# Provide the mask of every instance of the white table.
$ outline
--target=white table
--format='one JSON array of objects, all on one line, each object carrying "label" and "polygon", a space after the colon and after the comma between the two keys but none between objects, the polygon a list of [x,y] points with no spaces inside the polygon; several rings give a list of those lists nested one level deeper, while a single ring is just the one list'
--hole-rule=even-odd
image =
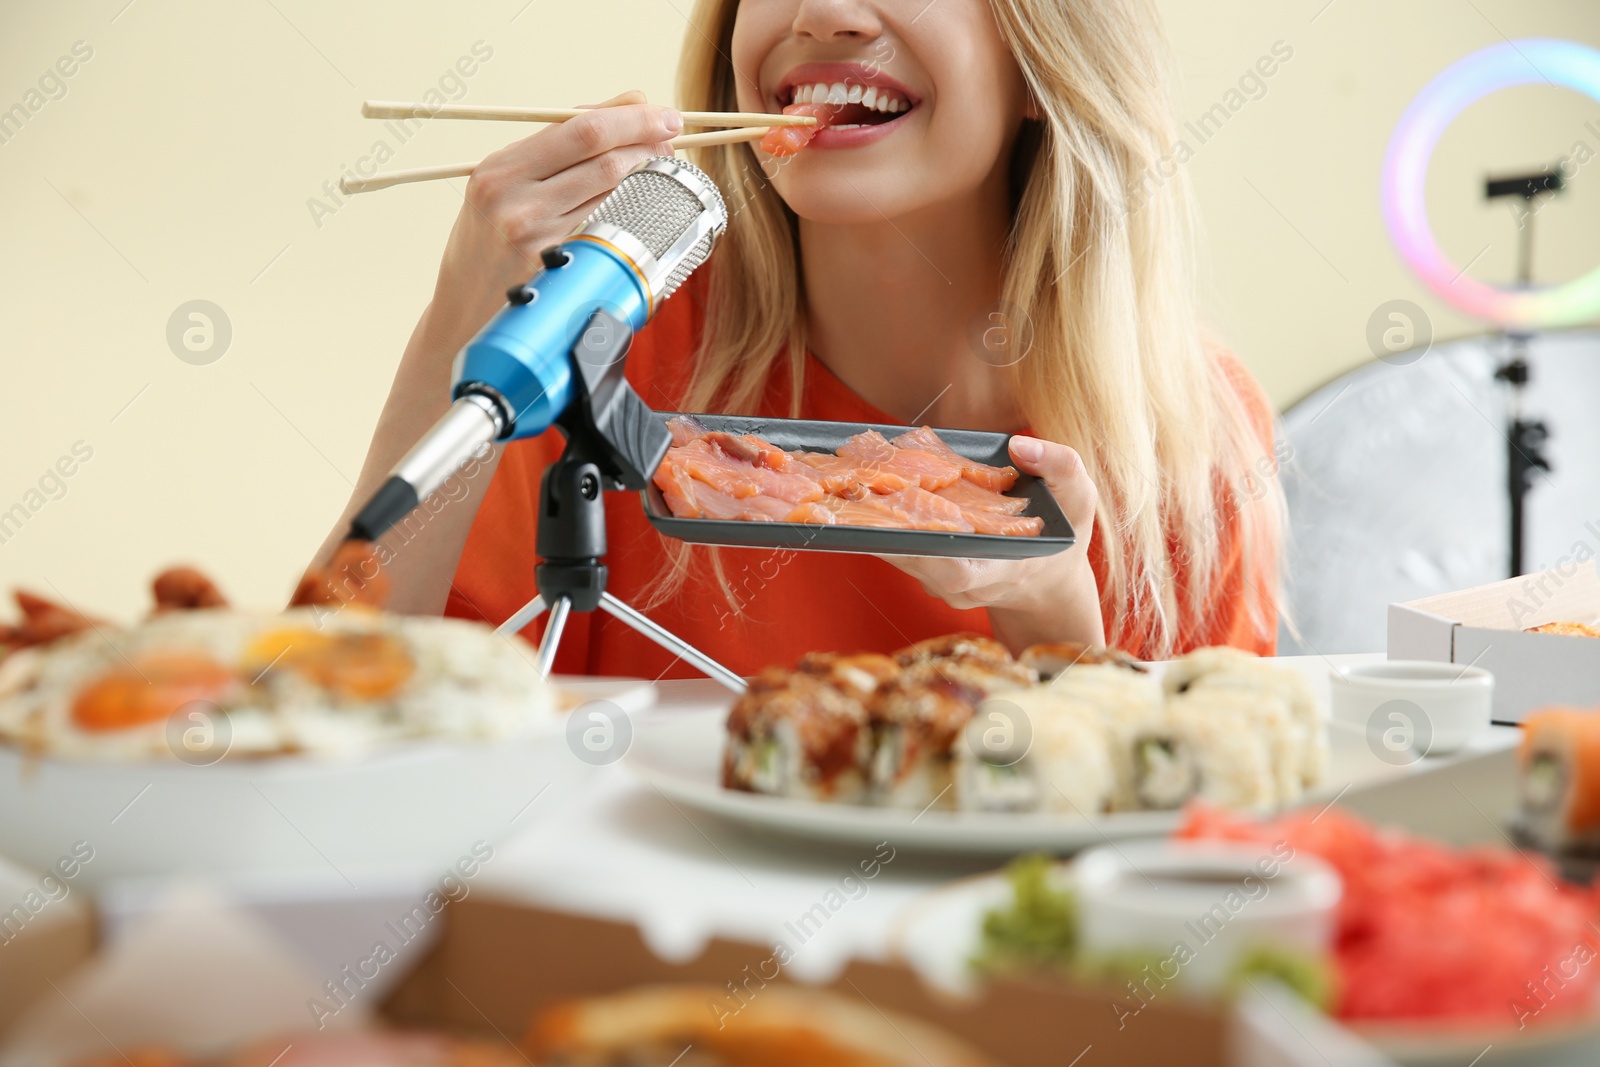
[{"label": "white table", "polygon": [[[784,926],[806,913],[872,854],[872,850],[824,844],[759,831],[681,806],[637,779],[621,764],[603,769],[581,801],[544,818],[501,848],[481,879],[481,887],[499,895],[553,909],[637,923],[651,947],[665,959],[693,958],[714,934],[764,945],[784,936]],[[849,899],[797,953],[792,968],[798,978],[828,979],[852,956],[883,959],[895,917],[914,899],[943,882],[995,868],[995,858],[917,855],[901,850],[856,899]],[[648,714],[665,716],[730,703],[727,691],[708,680],[660,682],[658,706]],[[1498,726],[1461,756],[1384,769],[1395,781],[1428,778],[1473,756],[1511,746],[1519,732]],[[1383,660],[1380,654],[1284,658],[1282,663],[1304,670],[1325,702],[1329,669]]]}]

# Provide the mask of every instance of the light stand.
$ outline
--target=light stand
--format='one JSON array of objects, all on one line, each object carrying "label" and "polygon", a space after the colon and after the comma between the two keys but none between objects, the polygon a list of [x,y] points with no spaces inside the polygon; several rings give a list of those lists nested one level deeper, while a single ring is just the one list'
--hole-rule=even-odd
[{"label": "light stand", "polygon": [[[1551,471],[1551,466],[1542,449],[1550,433],[1546,422],[1524,418],[1525,390],[1531,372],[1526,358],[1531,332],[1511,332],[1507,334],[1511,358],[1496,370],[1495,378],[1510,385],[1510,418],[1507,430],[1507,484],[1510,520],[1509,543],[1509,569],[1511,578],[1525,574],[1525,503],[1536,473]],[[1532,285],[1532,230],[1538,196],[1562,191],[1564,184],[1559,170],[1525,176],[1487,180],[1485,194],[1487,199],[1515,196],[1524,200],[1518,255],[1518,285],[1526,289]]]},{"label": "light stand", "polygon": [[623,375],[625,355],[632,336],[626,325],[603,310],[595,312],[570,354],[575,395],[567,409],[556,421],[568,439],[562,455],[542,477],[536,539],[538,594],[497,628],[501,634],[514,635],[548,609],[551,615],[536,655],[540,673],[549,674],[570,612],[603,610],[737,693],[747,687],[740,676],[605,590],[608,570],[603,561],[607,548],[603,490],[644,490],[670,443],[670,433],[627,383]]}]

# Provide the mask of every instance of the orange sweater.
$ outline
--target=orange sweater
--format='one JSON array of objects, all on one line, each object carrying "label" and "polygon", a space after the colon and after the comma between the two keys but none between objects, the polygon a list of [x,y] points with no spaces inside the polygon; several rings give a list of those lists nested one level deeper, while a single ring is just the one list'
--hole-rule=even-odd
[{"label": "orange sweater", "polygon": [[[696,550],[697,567],[677,598],[648,612],[657,622],[739,673],[749,675],[769,664],[792,665],[802,653],[813,650],[890,651],[923,638],[961,631],[991,633],[986,611],[955,609],[925,592],[916,580],[875,556],[771,549],[721,549],[724,565],[739,605],[735,611],[718,591],[703,550]],[[562,451],[565,439],[554,428],[542,436],[508,445],[472,528],[446,609],[446,614],[499,624],[536,594],[533,548],[540,476]],[[1220,562],[1210,610],[1204,620],[1179,619],[1178,650],[1224,643],[1271,655],[1276,633],[1257,633],[1250,622],[1249,601],[1254,597],[1264,619],[1275,620],[1271,559],[1244,561],[1233,543],[1234,516],[1219,514]],[[703,323],[700,286],[690,283],[670,302],[635,340],[628,356],[627,377],[647,404],[658,410],[677,410]],[[697,671],[606,613],[571,615],[555,664],[557,673],[654,677],[694,677]],[[637,493],[607,494],[609,592],[638,607],[648,584],[668,566],[664,538],[649,525]],[[848,422],[898,423],[854,394],[822,364],[808,354],[800,418]],[[1269,453],[1272,446],[1271,414],[1241,367],[1236,374]],[[779,368],[758,413],[769,418],[788,415],[788,375]],[[1103,589],[1105,565],[1098,531],[1090,544],[1090,563]],[[542,616],[522,634],[536,644],[545,624]],[[1105,603],[1108,634],[1121,606]],[[1131,646],[1128,651],[1144,657],[1149,648]]]}]

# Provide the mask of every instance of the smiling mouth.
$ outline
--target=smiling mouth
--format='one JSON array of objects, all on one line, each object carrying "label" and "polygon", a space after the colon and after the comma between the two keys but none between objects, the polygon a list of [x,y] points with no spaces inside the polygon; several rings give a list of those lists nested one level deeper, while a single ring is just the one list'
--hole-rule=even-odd
[{"label": "smiling mouth", "polygon": [[879,125],[889,122],[915,107],[907,97],[897,91],[882,86],[866,85],[849,81],[804,83],[790,88],[785,105],[826,105],[833,113],[826,128],[836,130]]}]

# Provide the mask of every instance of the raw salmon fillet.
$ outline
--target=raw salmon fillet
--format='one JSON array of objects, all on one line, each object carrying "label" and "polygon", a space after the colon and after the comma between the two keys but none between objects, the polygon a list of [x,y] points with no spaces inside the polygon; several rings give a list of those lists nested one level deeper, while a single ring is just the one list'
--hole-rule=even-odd
[{"label": "raw salmon fillet", "polygon": [[688,444],[670,449],[668,454],[685,467],[692,478],[705,483],[732,497],[745,498],[761,495],[775,498],[795,504],[819,500],[824,494],[822,487],[813,479],[795,474],[787,474],[728,453],[707,435]]},{"label": "raw salmon fillet", "polygon": [[798,126],[771,127],[760,142],[762,150],[776,157],[785,157],[795,155],[809,143],[839,112],[841,108],[823,103],[790,104],[782,109],[782,114],[810,116],[817,119],[817,125],[809,127]]},{"label": "raw salmon fillet", "polygon": [[1038,536],[1043,530],[1042,518],[1022,515],[1029,501],[999,492],[1014,485],[1019,474],[1013,467],[993,467],[959,455],[926,426],[911,430],[890,441],[874,430],[852,436],[835,454],[783,450],[755,435],[708,430],[690,417],[676,417],[667,423],[674,442],[653,478],[674,517],[851,525],[1011,536]]},{"label": "raw salmon fillet", "polygon": [[921,451],[937,456],[959,467],[963,477],[985,488],[1001,492],[1009,490],[1015,483],[1019,474],[1014,467],[993,467],[964,457],[954,451],[926,425],[896,436],[892,444],[900,449]]},{"label": "raw salmon fillet", "polygon": [[900,476],[928,491],[946,487],[964,476],[961,467],[927,451],[897,448],[876,431],[866,431],[852,437],[838,451],[839,456],[857,463],[866,469]]},{"label": "raw salmon fillet", "polygon": [[983,488],[974,482],[964,478],[952,484],[936,491],[938,495],[955,503],[963,509],[988,511],[1004,515],[1019,515],[1026,508],[1028,501],[1022,497],[1011,497],[995,491]]}]

